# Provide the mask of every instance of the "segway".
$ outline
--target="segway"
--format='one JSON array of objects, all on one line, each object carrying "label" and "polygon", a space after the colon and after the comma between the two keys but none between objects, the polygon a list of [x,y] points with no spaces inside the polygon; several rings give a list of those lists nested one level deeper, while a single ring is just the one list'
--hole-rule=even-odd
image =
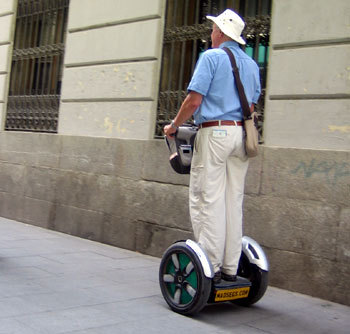
[{"label": "segway", "polygon": [[[214,271],[211,262],[203,249],[195,242],[190,239],[176,242],[165,251],[160,264],[159,273],[159,281],[162,294],[166,302],[173,311],[185,315],[192,315],[197,313],[207,304],[223,302],[231,302],[241,305],[248,306],[254,304],[262,298],[267,288],[269,264],[266,255],[258,243],[245,235],[242,239],[242,250],[237,273],[237,280],[233,282],[223,281],[213,284]],[[173,139],[165,139],[170,152],[170,164],[176,172],[183,174],[189,173],[192,156],[193,145],[197,129],[191,126],[181,126],[177,131]]]}]

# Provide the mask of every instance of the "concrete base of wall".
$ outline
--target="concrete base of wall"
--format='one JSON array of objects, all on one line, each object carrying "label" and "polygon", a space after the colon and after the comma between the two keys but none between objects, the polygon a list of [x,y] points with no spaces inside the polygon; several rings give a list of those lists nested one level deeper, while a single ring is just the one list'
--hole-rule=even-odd
[{"label": "concrete base of wall", "polygon": [[[162,140],[144,141],[50,135],[44,134],[0,132],[0,216],[137,251],[159,257],[171,243],[180,239],[192,238],[192,232],[188,211],[188,176],[176,175],[169,166],[167,150]],[[350,273],[350,247],[348,242],[350,231],[350,165],[344,161],[350,161],[350,152],[342,151],[309,150],[261,147],[261,154],[251,161],[247,178],[244,208],[245,222],[245,234],[257,240],[265,249],[269,257],[271,267],[270,284],[275,286],[350,305],[350,288],[348,284]]]}]

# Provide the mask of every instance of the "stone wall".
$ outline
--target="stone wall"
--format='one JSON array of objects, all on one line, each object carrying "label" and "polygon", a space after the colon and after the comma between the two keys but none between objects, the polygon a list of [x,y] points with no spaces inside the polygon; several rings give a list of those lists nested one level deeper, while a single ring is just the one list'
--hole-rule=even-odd
[{"label": "stone wall", "polygon": [[331,3],[327,0],[274,0],[272,13],[269,64],[265,108],[264,131],[265,146],[262,161],[262,175],[259,195],[246,200],[245,214],[248,225],[247,234],[257,235],[260,242],[267,247],[272,267],[271,283],[280,287],[349,304],[349,289],[346,285],[350,278],[349,260],[350,254],[347,240],[350,240],[350,112],[350,37],[349,33],[350,1],[338,0]]},{"label": "stone wall", "polygon": [[[165,249],[174,241],[192,237],[188,208],[188,176],[176,175],[169,166],[167,148],[162,140],[131,140],[1,132],[0,137],[0,216],[160,257]],[[258,241],[267,252],[271,264],[270,284],[292,290],[342,303],[349,304],[350,247],[348,242],[350,233],[350,187],[349,182],[350,168],[346,161],[350,161],[350,152],[317,150],[261,148],[261,154],[251,161],[247,177],[244,209],[245,221],[245,233]]]},{"label": "stone wall", "polygon": [[165,0],[146,1],[142,0],[70,0],[68,28],[62,87],[62,100],[61,104],[58,133],[64,135],[71,135],[116,138],[149,139],[154,137],[162,45],[164,21]]},{"label": "stone wall", "polygon": [[[350,304],[348,280],[350,276],[350,249],[348,241],[350,236],[350,164],[350,151],[309,150],[305,149],[284,149],[264,147],[262,156],[254,163],[256,190],[248,187],[245,200],[245,220],[246,226],[245,233],[257,239],[265,248],[268,254],[271,266],[271,284],[283,288],[343,303]],[[248,180],[253,183],[252,174]]]},{"label": "stone wall", "polygon": [[[191,228],[189,223],[187,203],[186,177],[178,176],[172,173],[168,165],[165,144],[161,141],[123,140],[115,139],[8,132],[0,132],[0,216],[9,218],[79,236],[154,255],[161,255],[163,251],[172,241],[189,236]],[[154,152],[161,160],[158,166],[154,158]],[[160,244],[153,236],[158,234]]]}]

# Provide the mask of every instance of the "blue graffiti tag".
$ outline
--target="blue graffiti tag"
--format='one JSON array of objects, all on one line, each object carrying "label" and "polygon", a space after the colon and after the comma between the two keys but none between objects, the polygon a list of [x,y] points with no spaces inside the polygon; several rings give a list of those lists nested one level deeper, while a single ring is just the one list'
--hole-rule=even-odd
[{"label": "blue graffiti tag", "polygon": [[332,184],[336,184],[340,178],[347,177],[345,176],[350,176],[350,164],[343,162],[344,163],[334,162],[322,161],[318,162],[313,158],[309,164],[303,161],[300,161],[297,167],[290,172],[296,174],[301,170],[304,174],[304,178],[311,178],[315,174],[324,174],[326,177],[328,182]]}]

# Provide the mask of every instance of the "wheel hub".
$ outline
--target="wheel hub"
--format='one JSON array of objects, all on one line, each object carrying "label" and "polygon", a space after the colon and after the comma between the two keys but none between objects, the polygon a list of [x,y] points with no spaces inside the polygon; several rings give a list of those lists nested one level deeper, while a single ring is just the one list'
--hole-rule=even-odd
[{"label": "wheel hub", "polygon": [[177,282],[182,285],[182,284],[184,280],[183,276],[179,275],[178,277],[177,275]]}]

